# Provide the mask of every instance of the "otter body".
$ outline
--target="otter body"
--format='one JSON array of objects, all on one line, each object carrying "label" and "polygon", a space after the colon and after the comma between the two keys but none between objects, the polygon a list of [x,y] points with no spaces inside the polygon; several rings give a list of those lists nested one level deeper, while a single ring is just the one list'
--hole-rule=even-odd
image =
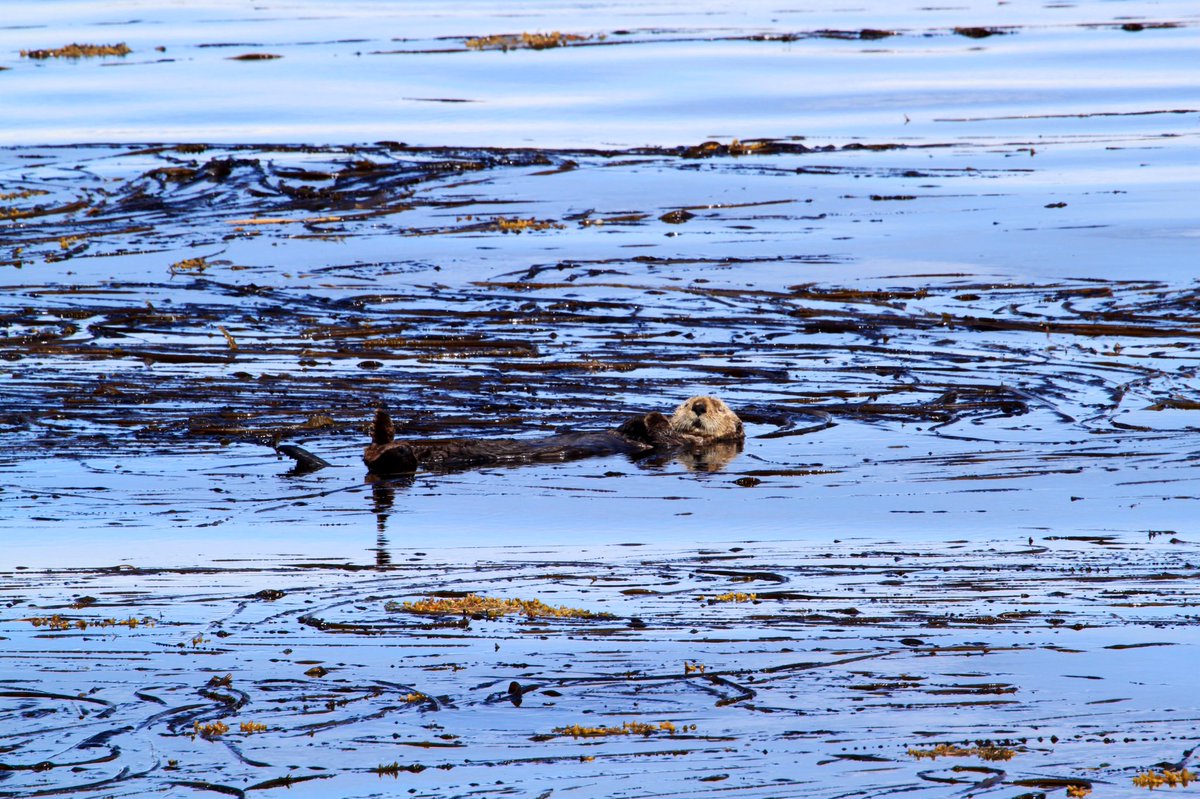
[{"label": "otter body", "polygon": [[670,418],[655,412],[632,418],[614,430],[560,434],[539,439],[437,439],[421,441],[395,441],[395,429],[390,417],[383,409],[376,412],[371,443],[364,451],[364,461],[371,474],[401,474],[414,472],[420,467],[436,470],[451,470],[483,465],[570,461],[590,457],[623,454],[636,459],[651,456],[667,456],[682,452],[699,453],[716,444],[738,444],[744,437],[743,424],[721,400],[710,397],[694,397],[681,404]]}]

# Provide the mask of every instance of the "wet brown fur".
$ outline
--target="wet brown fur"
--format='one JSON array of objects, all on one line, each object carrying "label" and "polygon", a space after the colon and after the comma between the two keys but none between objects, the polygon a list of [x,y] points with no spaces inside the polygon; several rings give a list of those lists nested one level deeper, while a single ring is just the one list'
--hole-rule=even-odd
[{"label": "wet brown fur", "polygon": [[415,441],[396,441],[394,424],[386,410],[377,411],[372,428],[372,443],[364,450],[364,461],[371,474],[399,474],[415,472],[418,467],[449,470],[481,465],[568,461],[589,457],[622,454],[635,458],[684,453],[702,454],[715,444],[740,442],[744,437],[742,422],[722,401],[713,397],[693,397],[680,405],[669,419],[658,411],[631,418],[616,429],[596,432],[567,433],[539,439],[450,439]]}]

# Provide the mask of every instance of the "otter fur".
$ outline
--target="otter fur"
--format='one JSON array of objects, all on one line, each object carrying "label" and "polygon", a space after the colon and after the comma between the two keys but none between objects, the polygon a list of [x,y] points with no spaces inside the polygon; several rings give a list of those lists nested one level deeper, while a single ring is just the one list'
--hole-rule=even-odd
[{"label": "otter fur", "polygon": [[[701,463],[722,465],[734,456],[745,436],[742,422],[724,402],[714,397],[698,396],[684,401],[669,418],[658,411],[631,418],[617,428],[603,431],[566,433],[537,439],[436,439],[420,441],[396,441],[394,424],[386,410],[377,410],[372,429],[372,442],[364,451],[364,461],[370,473],[380,475],[412,473],[421,467],[433,470],[453,470],[483,465],[570,461],[590,457],[623,454],[636,459],[691,454]],[[725,456],[701,457],[718,444],[733,452]]]}]

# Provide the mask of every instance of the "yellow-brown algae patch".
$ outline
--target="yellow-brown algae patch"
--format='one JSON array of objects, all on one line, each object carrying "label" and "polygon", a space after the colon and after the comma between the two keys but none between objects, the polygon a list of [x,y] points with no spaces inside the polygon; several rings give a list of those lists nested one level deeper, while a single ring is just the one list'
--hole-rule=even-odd
[{"label": "yellow-brown algae patch", "polygon": [[939,757],[977,757],[986,761],[1006,761],[1012,759],[1017,752],[1012,749],[988,745],[971,747],[961,747],[950,744],[941,744],[931,749],[908,748],[907,754],[917,759],[935,759]]},{"label": "yellow-brown algae patch", "polygon": [[204,256],[191,258],[181,260],[170,265],[170,273],[174,274],[186,272],[194,272],[201,273],[207,269],[209,264]]},{"label": "yellow-brown algae patch", "polygon": [[102,45],[73,43],[66,46],[58,48],[27,50],[20,50],[20,57],[35,59],[99,57],[106,56],[123,56],[133,51],[124,43],[112,45]]},{"label": "yellow-brown algae patch", "polygon": [[1196,780],[1196,775],[1184,768],[1179,770],[1173,770],[1165,769],[1161,771],[1151,771],[1139,773],[1132,779],[1134,786],[1152,789],[1162,786],[1174,787],[1178,786],[1185,787],[1191,782]]},{"label": "yellow-brown algae patch", "polygon": [[149,618],[138,619],[134,617],[130,617],[120,620],[113,618],[88,620],[82,619],[69,619],[57,614],[49,617],[31,617],[27,619],[34,627],[46,627],[53,631],[72,629],[85,630],[89,628],[104,628],[122,626],[132,629],[144,624],[150,626],[155,624],[154,620]]},{"label": "yellow-brown algae patch", "polygon": [[657,733],[664,732],[672,736],[682,732],[695,731],[696,725],[685,725],[681,728],[668,721],[661,722],[657,724],[633,721],[623,723],[620,727],[572,725],[566,727],[554,728],[553,733],[559,735],[568,735],[574,738],[581,738],[638,735],[648,737]]},{"label": "yellow-brown algae patch", "polygon": [[707,600],[710,604],[728,602],[740,603],[745,602],[753,602],[757,601],[757,594],[753,593],[733,592],[729,592],[712,597],[713,598]]},{"label": "yellow-brown algae patch", "polygon": [[775,151],[775,146],[771,140],[762,140],[744,141],[735,138],[726,146],[715,140],[705,141],[698,145],[685,148],[681,154],[685,158],[702,158],[720,155],[738,156],[756,154],[769,154]]},{"label": "yellow-brown algae patch", "polygon": [[50,617],[34,617],[27,619],[34,627],[46,627],[51,630],[65,630],[74,627],[81,630],[87,628],[87,622],[83,620],[70,620],[56,614]]},{"label": "yellow-brown algae patch", "polygon": [[505,599],[468,594],[462,597],[447,598],[429,597],[412,602],[406,601],[401,604],[390,602],[385,606],[387,610],[429,615],[466,615],[476,617],[496,618],[507,615],[520,613],[529,618],[612,618],[611,614],[594,612],[582,609],[547,605],[539,600]]},{"label": "yellow-brown algae patch", "polygon": [[219,721],[201,725],[197,720],[194,724],[193,737],[197,735],[209,739],[221,736],[229,731],[229,727],[224,723]]},{"label": "yellow-brown algae patch", "polygon": [[497,34],[470,38],[464,43],[468,49],[479,50],[501,50],[524,49],[541,50],[565,46],[571,43],[585,41],[592,37],[576,34],[568,34],[555,31],[548,33],[532,33],[524,32],[518,35],[510,34]]},{"label": "yellow-brown algae patch", "polygon": [[30,189],[8,192],[0,192],[0,201],[5,201],[27,199],[36,196],[42,196],[50,193],[46,190]]},{"label": "yellow-brown algae patch", "polygon": [[266,724],[258,722],[242,722],[240,725],[240,732],[247,734],[252,734],[260,732],[265,732],[268,728]]},{"label": "yellow-brown algae patch", "polygon": [[769,142],[763,141],[752,141],[742,142],[736,138],[731,141],[728,147],[730,155],[744,155],[767,151],[771,148]]},{"label": "yellow-brown algae patch", "polygon": [[551,229],[563,229],[566,225],[550,220],[539,220],[534,218],[524,219],[511,219],[504,217],[499,217],[494,220],[497,229],[506,233],[518,233],[528,231],[535,231]]}]

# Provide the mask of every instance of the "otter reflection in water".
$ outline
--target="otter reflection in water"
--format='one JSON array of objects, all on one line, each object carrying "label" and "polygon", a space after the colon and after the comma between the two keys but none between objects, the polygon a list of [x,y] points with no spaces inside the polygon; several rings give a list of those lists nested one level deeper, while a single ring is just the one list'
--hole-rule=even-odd
[{"label": "otter reflection in water", "polygon": [[677,457],[693,470],[714,471],[723,467],[739,453],[744,436],[743,423],[724,402],[714,397],[701,396],[688,399],[678,407],[670,418],[655,412],[632,418],[615,429],[605,431],[568,433],[537,439],[440,439],[417,441],[396,441],[394,425],[385,410],[377,411],[373,427],[372,443],[364,450],[364,460],[370,473],[377,475],[409,474],[421,467],[432,470],[454,470],[484,465],[560,462],[590,457],[623,454],[637,460],[663,461]]}]

